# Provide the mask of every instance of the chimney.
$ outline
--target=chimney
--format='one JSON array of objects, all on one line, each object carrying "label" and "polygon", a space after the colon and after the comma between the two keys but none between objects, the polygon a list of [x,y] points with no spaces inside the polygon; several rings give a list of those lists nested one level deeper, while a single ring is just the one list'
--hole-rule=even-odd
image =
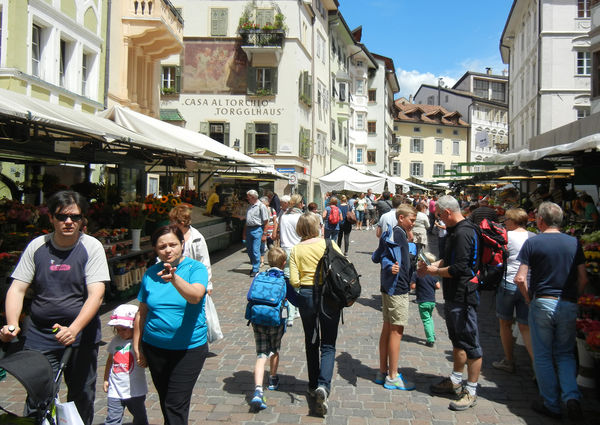
[{"label": "chimney", "polygon": [[411,104],[413,103],[413,95],[411,94],[410,93],[408,101],[410,105]]},{"label": "chimney", "polygon": [[492,75],[492,68],[490,67],[486,67],[486,74],[488,75]]}]

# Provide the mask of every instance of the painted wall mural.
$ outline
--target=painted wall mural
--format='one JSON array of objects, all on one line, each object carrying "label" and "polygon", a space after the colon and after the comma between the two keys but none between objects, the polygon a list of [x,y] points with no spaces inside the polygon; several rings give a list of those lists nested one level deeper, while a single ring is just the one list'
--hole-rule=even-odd
[{"label": "painted wall mural", "polygon": [[184,48],[183,83],[183,93],[219,93],[242,94],[246,93],[247,83],[246,79],[248,63],[246,55],[241,48],[239,40],[233,41],[186,41]]}]

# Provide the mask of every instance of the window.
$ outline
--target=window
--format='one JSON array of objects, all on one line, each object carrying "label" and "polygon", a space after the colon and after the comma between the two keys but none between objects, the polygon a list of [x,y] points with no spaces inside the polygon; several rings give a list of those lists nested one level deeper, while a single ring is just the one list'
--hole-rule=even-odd
[{"label": "window", "polygon": [[272,123],[246,123],[246,152],[251,154],[254,153],[269,153],[273,154],[277,153],[277,142],[278,124]]},{"label": "window", "polygon": [[176,66],[163,66],[162,68],[161,85],[162,93],[167,94],[180,93],[180,67]]},{"label": "window", "polygon": [[413,138],[415,139],[411,139],[410,152],[413,153],[423,153],[423,148],[424,142],[423,144],[423,139]]},{"label": "window", "polygon": [[368,121],[367,125],[368,129],[368,134],[370,135],[374,135],[377,133],[376,128],[376,121]]},{"label": "window", "polygon": [[229,142],[229,123],[210,123],[209,128],[209,137],[228,146]]},{"label": "window", "polygon": [[334,141],[336,140],[336,121],[333,119],[331,119],[331,140]]},{"label": "window", "polygon": [[440,128],[436,129],[436,134],[442,134],[443,133],[442,129],[438,129]]},{"label": "window", "polygon": [[356,81],[356,94],[359,95],[364,95],[364,80],[360,79],[359,79],[357,80]]},{"label": "window", "polygon": [[592,78],[592,98],[596,97],[600,95],[600,51],[596,51],[593,55],[594,74]]},{"label": "window", "polygon": [[484,80],[476,79],[474,79],[474,92],[475,96],[485,98],[487,99],[489,96],[488,92],[489,90],[489,82]]},{"label": "window", "polygon": [[363,163],[363,148],[357,148],[356,151],[356,163]]},{"label": "window", "polygon": [[578,108],[577,111],[577,120],[585,118],[590,115],[590,110],[586,108]]},{"label": "window", "polygon": [[434,105],[435,103],[435,96],[432,95],[427,97],[427,105]]},{"label": "window", "polygon": [[317,58],[321,59],[322,63],[325,63],[325,40],[322,35],[319,32],[317,35]]},{"label": "window", "polygon": [[356,116],[356,129],[359,130],[364,130],[365,128],[365,114],[363,113],[357,113]]},{"label": "window", "polygon": [[368,101],[371,102],[376,102],[376,89],[370,89],[368,92]]},{"label": "window", "polygon": [[460,141],[455,140],[453,141],[452,150],[452,154],[455,155],[460,155]]},{"label": "window", "polygon": [[211,8],[211,36],[227,36],[228,13],[228,9],[224,8]]},{"label": "window", "polygon": [[274,22],[274,9],[257,9],[256,12],[256,24],[261,28],[265,26],[266,25],[272,25]]},{"label": "window", "polygon": [[496,82],[492,82],[492,100],[495,100],[503,102],[505,101],[505,83]]},{"label": "window", "polygon": [[311,153],[310,130],[302,127],[300,127],[299,138],[299,153],[301,157],[305,159],[310,159]]},{"label": "window", "polygon": [[32,58],[32,75],[39,77],[40,75],[40,70],[41,52],[42,54],[41,45],[41,34],[42,30],[39,26],[34,24],[32,27],[32,52],[31,50]]},{"label": "window", "polygon": [[453,135],[457,136],[458,134],[458,130],[453,130]]},{"label": "window", "polygon": [[340,82],[339,85],[339,99],[341,102],[345,102],[346,100],[346,83]]},{"label": "window", "polygon": [[397,176],[401,175],[401,162],[399,161],[393,161],[392,164],[392,174]]},{"label": "window", "polygon": [[59,85],[62,87],[68,87],[69,68],[70,58],[71,60],[72,48],[71,44],[61,38],[60,43],[60,47],[59,70]]},{"label": "window", "polygon": [[433,168],[433,176],[442,176],[444,175],[445,167],[444,163],[434,163]]},{"label": "window", "polygon": [[376,162],[376,150],[368,150],[367,153],[367,163],[370,164],[375,164]]},{"label": "window", "polygon": [[420,127],[414,127],[413,130],[413,132],[419,132],[421,131]]},{"label": "window", "polygon": [[248,67],[248,77],[247,94],[253,95],[264,96],[273,95],[277,93],[277,68],[262,68]]},{"label": "window", "polygon": [[299,82],[299,98],[302,102],[308,106],[311,106],[312,102],[312,80],[310,75],[307,70],[300,73]]},{"label": "window", "polygon": [[91,64],[90,57],[91,56],[83,52],[82,59],[82,68],[81,72],[82,78],[81,93],[82,95],[86,95],[87,83],[89,75],[89,68]]},{"label": "window", "polygon": [[418,177],[422,177],[423,175],[423,163],[421,162],[411,162],[410,167],[410,175],[413,176]]},{"label": "window", "polygon": [[[319,120],[323,120],[323,117],[322,110],[324,106],[325,87],[322,83],[321,81],[317,81],[317,98],[318,112]],[[325,116],[325,120],[326,122],[326,118]]]},{"label": "window", "polygon": [[590,52],[577,52],[577,75],[591,75],[591,57]]},{"label": "window", "polygon": [[443,140],[441,139],[436,139],[435,144],[436,148],[435,149],[435,153],[438,154],[442,154],[443,152]]},{"label": "window", "polygon": [[591,0],[578,0],[578,18],[589,18],[590,16],[590,6]]}]

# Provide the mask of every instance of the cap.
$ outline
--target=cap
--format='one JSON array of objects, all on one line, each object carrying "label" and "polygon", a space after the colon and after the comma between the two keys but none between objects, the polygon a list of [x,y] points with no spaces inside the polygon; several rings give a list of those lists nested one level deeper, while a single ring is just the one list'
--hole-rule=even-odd
[{"label": "cap", "polygon": [[122,326],[126,327],[133,328],[134,319],[136,314],[138,310],[138,306],[129,304],[124,304],[117,307],[113,312],[108,323],[109,326]]}]

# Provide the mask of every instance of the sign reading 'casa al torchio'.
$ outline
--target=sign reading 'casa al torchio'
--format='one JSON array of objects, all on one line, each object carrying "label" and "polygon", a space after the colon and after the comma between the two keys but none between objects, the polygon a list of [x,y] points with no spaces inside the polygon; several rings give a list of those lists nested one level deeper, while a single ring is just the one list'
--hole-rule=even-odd
[{"label": "sign reading 'casa al torchio'", "polygon": [[185,106],[193,106],[212,109],[212,115],[217,116],[254,116],[273,117],[282,115],[284,108],[278,107],[272,101],[265,99],[256,99],[224,98],[191,97],[181,100]]}]

